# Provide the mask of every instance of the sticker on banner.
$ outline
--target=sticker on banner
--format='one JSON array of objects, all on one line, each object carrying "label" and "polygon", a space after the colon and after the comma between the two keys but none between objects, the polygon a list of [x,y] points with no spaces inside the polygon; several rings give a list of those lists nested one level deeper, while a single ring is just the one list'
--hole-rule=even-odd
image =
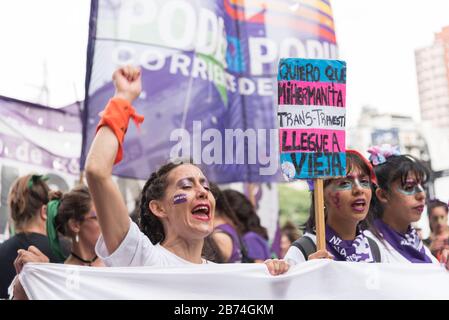
[{"label": "sticker on banner", "polygon": [[286,180],[292,179],[294,178],[296,174],[296,170],[294,166],[291,162],[283,162],[281,166],[281,169],[284,176]]}]

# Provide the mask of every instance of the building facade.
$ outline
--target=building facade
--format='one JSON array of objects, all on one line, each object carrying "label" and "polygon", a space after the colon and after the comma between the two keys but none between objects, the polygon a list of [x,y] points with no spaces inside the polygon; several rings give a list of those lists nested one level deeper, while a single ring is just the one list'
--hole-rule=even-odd
[{"label": "building facade", "polygon": [[423,121],[429,121],[433,127],[444,128],[449,127],[449,25],[440,32],[435,34],[435,39],[433,44],[428,47],[417,49],[415,53],[416,66],[419,94],[421,117]]}]

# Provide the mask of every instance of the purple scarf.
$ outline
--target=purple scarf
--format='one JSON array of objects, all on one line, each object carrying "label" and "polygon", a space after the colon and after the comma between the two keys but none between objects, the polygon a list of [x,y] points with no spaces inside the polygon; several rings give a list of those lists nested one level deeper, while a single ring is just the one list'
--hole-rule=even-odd
[{"label": "purple scarf", "polygon": [[343,240],[336,234],[332,228],[326,225],[326,234],[327,250],[334,256],[336,261],[361,262],[375,262],[371,250],[368,240],[364,234],[357,228],[357,237],[353,240]]},{"label": "purple scarf", "polygon": [[426,255],[423,242],[420,240],[418,235],[415,229],[410,226],[405,234],[402,234],[396,231],[386,224],[380,219],[375,219],[374,224],[384,239],[398,252],[404,257],[408,260],[413,263],[432,263],[431,259]]}]

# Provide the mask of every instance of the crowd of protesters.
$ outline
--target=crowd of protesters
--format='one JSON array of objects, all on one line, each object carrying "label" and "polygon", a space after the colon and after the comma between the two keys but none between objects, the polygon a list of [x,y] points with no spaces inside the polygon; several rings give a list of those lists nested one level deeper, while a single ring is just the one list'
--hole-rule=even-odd
[{"label": "crowd of protesters", "polygon": [[[42,262],[61,263],[95,267],[162,266],[215,263],[265,263],[269,274],[276,275],[287,272],[290,267],[312,259],[333,259],[339,261],[377,263],[441,263],[447,265],[449,249],[448,204],[438,199],[426,200],[425,186],[430,174],[419,160],[409,155],[402,155],[393,147],[374,147],[368,150],[370,154],[369,160],[356,150],[346,150],[347,175],[342,177],[324,180],[325,231],[326,249],[317,251],[316,242],[313,191],[309,219],[302,227],[303,237],[295,225],[288,223],[282,230],[280,256],[274,258],[269,245],[267,230],[262,226],[254,205],[244,194],[234,190],[223,190],[208,180],[199,167],[187,162],[167,163],[152,174],[146,182],[136,203],[136,209],[131,216],[116,184],[112,178],[112,169],[123,157],[123,144],[129,120],[139,123],[144,120],[131,105],[141,92],[141,77],[139,69],[127,66],[115,71],[113,77],[116,92],[105,108],[86,161],[86,176],[89,189],[84,185],[77,186],[65,194],[50,190],[45,176],[32,174],[18,178],[10,189],[8,200],[10,214],[16,234],[0,245],[0,299],[13,295],[17,299],[25,299],[26,295],[16,277],[26,262]],[[426,205],[431,231],[429,238],[422,240],[413,225],[420,219]]]}]

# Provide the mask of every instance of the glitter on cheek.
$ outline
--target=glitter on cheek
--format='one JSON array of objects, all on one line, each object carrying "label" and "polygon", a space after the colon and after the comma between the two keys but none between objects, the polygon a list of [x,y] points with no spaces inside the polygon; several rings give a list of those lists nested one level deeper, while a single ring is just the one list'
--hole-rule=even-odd
[{"label": "glitter on cheek", "polygon": [[341,207],[340,194],[341,193],[337,192],[335,194],[330,196],[332,201],[332,202],[337,209],[340,209]]},{"label": "glitter on cheek", "polygon": [[174,196],[173,204],[180,204],[186,202],[187,202],[187,194],[178,194]]}]

